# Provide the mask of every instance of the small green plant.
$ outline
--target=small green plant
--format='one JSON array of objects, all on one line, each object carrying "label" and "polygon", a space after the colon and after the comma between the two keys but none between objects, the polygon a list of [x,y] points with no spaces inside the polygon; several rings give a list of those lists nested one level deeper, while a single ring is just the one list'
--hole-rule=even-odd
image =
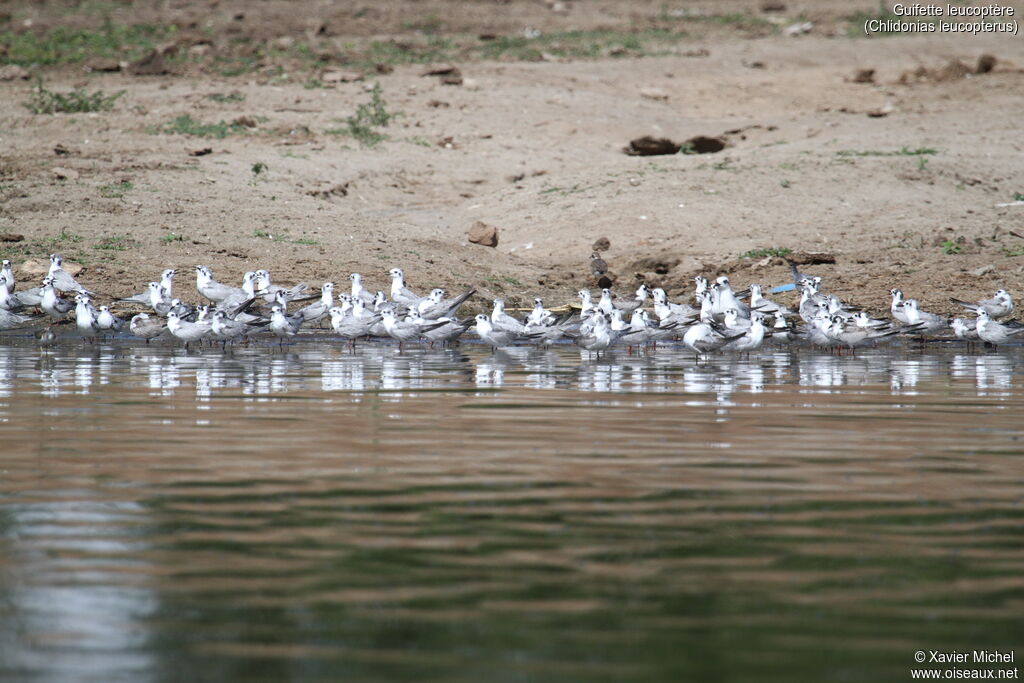
[{"label": "small green plant", "polygon": [[153,132],[161,133],[186,135],[196,137],[208,137],[218,139],[222,139],[230,135],[244,132],[247,127],[238,123],[228,123],[223,120],[213,124],[204,124],[192,118],[191,115],[186,114],[177,117],[171,122],[160,128],[156,128]]},{"label": "small green plant", "polygon": [[486,281],[494,283],[503,283],[515,286],[520,286],[522,283],[515,278],[507,276],[489,276],[484,278]]},{"label": "small green plant", "polygon": [[314,246],[321,244],[319,241],[311,238],[298,238],[300,239],[291,240],[291,244]]},{"label": "small green plant", "polygon": [[125,181],[100,186],[99,190],[100,195],[105,198],[121,198],[128,192],[134,188],[133,182]]},{"label": "small green plant", "polygon": [[1008,248],[1004,248],[1003,251],[1004,254],[1009,257],[1015,257],[1024,256],[1024,247],[1018,247],[1013,249]]},{"label": "small green plant", "polygon": [[120,236],[110,236],[101,238],[92,248],[99,250],[116,251],[126,251],[131,246],[137,244],[126,235]]},{"label": "small green plant", "polygon": [[375,83],[371,93],[371,102],[358,105],[355,114],[346,119],[347,133],[365,146],[373,146],[385,139],[385,135],[377,131],[376,128],[388,126],[395,115],[387,111],[379,83]]},{"label": "small green plant", "polygon": [[956,242],[951,240],[946,240],[940,245],[942,249],[944,254],[949,255],[953,255],[958,254],[962,252],[962,246]]},{"label": "small green plant", "polygon": [[430,148],[435,146],[431,142],[422,137],[418,136],[413,136],[405,139],[406,141],[419,146]]},{"label": "small green plant", "polygon": [[256,229],[252,235],[257,238],[262,238],[273,239],[273,235],[269,232],[265,230],[261,229]]},{"label": "small green plant", "polygon": [[78,88],[66,93],[61,93],[49,90],[44,86],[42,78],[37,78],[36,85],[29,100],[23,105],[34,114],[46,114],[108,111],[112,109],[115,101],[124,94],[123,90],[110,95],[105,94],[102,90],[89,92],[82,88]]},{"label": "small green plant", "polygon": [[1017,191],[1014,195],[1013,201],[1024,201],[1024,193],[1018,192]]},{"label": "small green plant", "polygon": [[925,156],[918,156],[917,161],[917,167],[918,171],[924,171],[926,168],[928,160]]},{"label": "small green plant", "polygon": [[252,178],[252,185],[256,183],[260,175],[268,170],[268,166],[263,162],[256,162],[251,166]]},{"label": "small green plant", "polygon": [[758,248],[746,252],[740,255],[740,258],[745,259],[758,259],[768,257],[785,257],[794,251],[790,248]]},{"label": "small green plant", "polygon": [[218,103],[237,103],[245,101],[246,97],[244,94],[237,92],[233,92],[228,94],[216,93],[208,95],[207,98]]},{"label": "small green plant", "polygon": [[54,237],[46,238],[42,241],[45,246],[55,246],[58,244],[75,244],[80,242],[84,239],[79,235],[69,232],[66,228],[62,228],[61,232]]},{"label": "small green plant", "polygon": [[181,235],[173,232],[169,232],[162,236],[161,236],[160,240],[165,244],[169,244],[178,241],[184,241],[184,237]]},{"label": "small green plant", "polygon": [[791,186],[791,182],[787,179],[784,179],[780,180],[780,186],[784,188],[788,188]]}]

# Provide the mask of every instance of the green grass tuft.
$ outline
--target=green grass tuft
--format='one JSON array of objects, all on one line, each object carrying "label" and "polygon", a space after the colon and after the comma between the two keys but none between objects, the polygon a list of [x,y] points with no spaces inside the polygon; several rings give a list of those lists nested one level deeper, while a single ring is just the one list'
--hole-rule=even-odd
[{"label": "green grass tuft", "polygon": [[751,250],[741,254],[739,258],[746,259],[758,259],[768,257],[785,257],[794,251],[790,248],[775,248],[760,248]]},{"label": "green grass tuft", "polygon": [[942,249],[944,254],[949,255],[953,255],[961,253],[962,249],[962,245],[958,244],[958,243],[951,240],[946,240],[940,245]]},{"label": "green grass tuft", "polygon": [[205,124],[195,120],[188,113],[177,117],[171,122],[162,127],[155,128],[152,132],[222,139],[234,134],[242,133],[246,130],[245,126],[235,123],[228,123],[222,120],[212,124]]},{"label": "green grass tuft", "polygon": [[115,101],[124,94],[123,90],[110,95],[105,94],[102,90],[89,92],[82,88],[78,88],[66,93],[62,93],[49,90],[44,86],[42,78],[37,78],[36,85],[29,100],[22,104],[34,114],[81,113],[104,111],[112,110]]},{"label": "green grass tuft", "polygon": [[208,95],[207,98],[218,103],[239,103],[245,101],[246,98],[244,94],[237,92],[233,92],[229,94],[216,93]]},{"label": "green grass tuft", "polygon": [[126,235],[119,236],[110,236],[101,238],[93,247],[94,249],[112,251],[124,251],[131,247],[137,246],[139,244]]},{"label": "green grass tuft", "polygon": [[133,182],[125,181],[100,186],[99,190],[100,195],[105,198],[121,198],[128,192],[134,188]]},{"label": "green grass tuft", "polygon": [[375,83],[371,93],[371,102],[358,105],[355,114],[346,118],[346,128],[327,129],[326,133],[337,134],[346,134],[354,138],[366,147],[372,147],[388,137],[376,129],[388,126],[395,114],[388,112],[386,106],[379,83]]}]

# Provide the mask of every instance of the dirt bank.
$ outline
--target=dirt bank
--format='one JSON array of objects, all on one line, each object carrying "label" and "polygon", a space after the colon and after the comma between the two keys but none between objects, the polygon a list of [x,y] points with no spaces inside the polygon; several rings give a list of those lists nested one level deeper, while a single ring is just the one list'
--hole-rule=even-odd
[{"label": "dirt bank", "polygon": [[[537,294],[562,303],[581,287],[596,285],[587,265],[594,240],[607,236],[611,246],[604,254],[620,290],[632,290],[641,279],[681,292],[695,273],[730,272],[736,282],[786,282],[788,269],[761,249],[828,251],[837,263],[812,267],[833,291],[873,308],[884,307],[889,286],[900,286],[930,309],[951,311],[945,296],[975,297],[1000,287],[1024,292],[1024,228],[1021,119],[1024,43],[1014,36],[944,34],[854,37],[855,8],[842,1],[774,9],[762,2],[705,3],[680,7],[620,1],[599,3],[403,3],[297,13],[289,3],[230,3],[160,10],[117,3],[108,13],[62,12],[59,2],[8,12],[6,61],[19,61],[12,35],[70,25],[82,31],[145,23],[152,32],[112,56],[85,55],[27,69],[44,76],[47,90],[123,91],[109,112],[31,114],[32,80],[0,81],[0,231],[26,237],[0,248],[16,265],[56,250],[87,267],[80,280],[99,292],[120,295],[136,291],[164,268],[206,264],[227,281],[259,265],[282,281],[347,282],[348,272],[361,271],[370,287],[384,287],[388,268],[400,264],[415,287],[476,285],[485,297],[503,296],[515,303]],[[643,157],[622,153],[629,140],[647,135],[684,141],[699,135],[720,138],[727,146],[717,153]],[[499,227],[499,245],[493,249],[467,242],[467,230],[477,220]],[[160,49],[162,75],[134,75],[127,66],[150,51],[149,39]],[[380,84],[376,123],[360,126],[372,118],[372,84]],[[995,68],[976,73],[979,56],[995,55]],[[439,61],[458,71],[424,76]],[[785,29],[806,22],[811,30],[793,37]]]}]

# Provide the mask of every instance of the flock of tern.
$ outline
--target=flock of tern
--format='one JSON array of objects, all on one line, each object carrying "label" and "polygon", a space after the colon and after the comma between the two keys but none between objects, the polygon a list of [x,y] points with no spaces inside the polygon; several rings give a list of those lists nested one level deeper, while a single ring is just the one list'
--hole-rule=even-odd
[{"label": "flock of tern", "polygon": [[565,339],[589,351],[604,351],[618,344],[632,347],[676,340],[699,355],[721,351],[747,354],[766,344],[805,344],[841,350],[881,344],[903,335],[920,338],[952,335],[969,343],[981,341],[997,347],[1024,333],[1024,326],[1016,321],[998,322],[1014,312],[1011,294],[999,289],[991,299],[975,302],[950,299],[975,317],[950,319],[922,310],[915,299],[905,299],[901,290],[892,288],[891,320],[876,318],[821,291],[821,278],[792,271],[801,298],[794,310],[768,299],[758,284],[736,293],[724,275],[711,282],[703,276],[696,277],[693,303],[670,302],[664,290],[641,285],[631,297],[616,297],[606,288],[595,302],[588,290],[579,291],[580,306],[556,315],[537,297],[534,308],[522,319],[507,313],[501,299],[494,300],[492,312],[469,319],[456,318],[457,309],[476,292],[471,288],[449,299],[444,289],[436,288],[423,297],[407,288],[402,269],[392,268],[390,293],[367,291],[358,272],[352,274],[350,292],[335,294],[333,283],[324,283],[317,292],[304,284],[287,287],[274,284],[265,269],[245,273],[240,287],[220,283],[207,266],[195,265],[196,290],[209,304],[193,306],[174,296],[175,269],[169,269],[137,295],[116,300],[119,310],[132,306],[148,308],[127,320],[115,314],[108,305],[93,306],[93,294],[63,269],[61,256],[52,254],[48,273],[37,288],[19,290],[9,260],[0,265],[0,330],[33,327],[41,343],[53,343],[58,337],[53,326],[71,318],[82,338],[92,341],[106,333],[127,333],[147,341],[169,335],[187,345],[205,340],[229,344],[265,332],[284,340],[329,318],[331,329],[352,346],[359,338],[392,337],[401,344],[423,340],[436,344],[450,344],[472,329],[485,344],[498,348],[522,343],[548,345]]}]

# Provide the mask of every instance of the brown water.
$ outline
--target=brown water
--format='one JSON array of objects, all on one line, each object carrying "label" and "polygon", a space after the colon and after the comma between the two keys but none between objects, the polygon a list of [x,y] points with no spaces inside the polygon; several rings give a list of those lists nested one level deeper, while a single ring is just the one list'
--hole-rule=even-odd
[{"label": "brown water", "polygon": [[260,346],[228,353],[133,346],[0,349],[0,679],[21,681],[334,680],[556,681],[571,680],[908,680],[916,649],[1012,648],[1024,642],[1024,437],[1022,350],[979,356],[950,350],[873,352],[851,357],[780,353],[696,363],[691,355],[660,348],[655,355],[589,358],[567,348],[496,355],[475,344],[447,352],[368,347],[351,355],[328,343],[298,343],[286,351]]}]

